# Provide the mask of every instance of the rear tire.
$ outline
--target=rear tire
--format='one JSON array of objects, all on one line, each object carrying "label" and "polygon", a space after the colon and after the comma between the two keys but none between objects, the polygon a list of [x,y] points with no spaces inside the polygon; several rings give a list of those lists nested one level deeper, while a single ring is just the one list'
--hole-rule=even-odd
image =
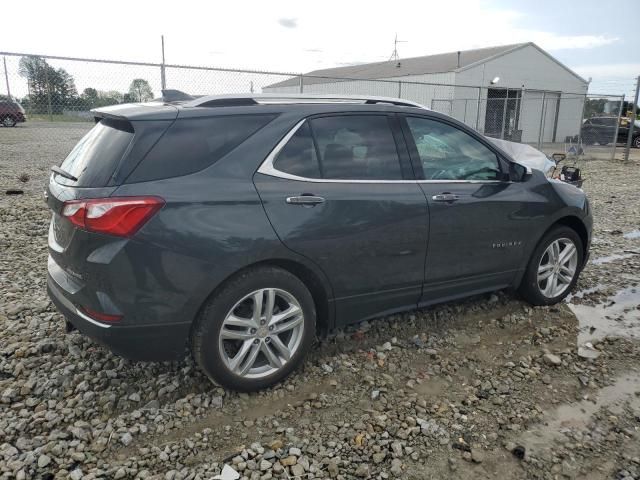
[{"label": "rear tire", "polygon": [[581,270],[583,259],[583,246],[579,235],[572,229],[566,226],[556,226],[546,233],[534,250],[522,280],[519,291],[523,298],[533,305],[550,305],[559,303],[569,294],[576,284]]},{"label": "rear tire", "polygon": [[259,267],[247,270],[232,278],[206,302],[193,328],[191,340],[192,353],[196,362],[211,380],[230,389],[244,392],[260,390],[280,382],[302,363],[304,357],[311,347],[315,333],[316,312],[312,295],[303,283],[291,273],[276,267]]},{"label": "rear tire", "polygon": [[14,118],[10,116],[7,116],[2,119],[2,125],[6,127],[14,127],[16,126],[16,122]]}]

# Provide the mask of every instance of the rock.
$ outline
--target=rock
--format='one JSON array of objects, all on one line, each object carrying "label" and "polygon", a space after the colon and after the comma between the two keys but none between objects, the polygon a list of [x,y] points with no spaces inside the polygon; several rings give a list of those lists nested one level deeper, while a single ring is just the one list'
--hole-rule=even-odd
[{"label": "rock", "polygon": [[402,467],[402,461],[396,458],[397,459],[393,459],[391,463],[391,467],[390,471],[396,478],[400,478],[403,474]]},{"label": "rock", "polygon": [[485,457],[484,452],[477,448],[471,448],[471,458],[473,462],[477,463],[481,463],[483,462]]},{"label": "rock", "polygon": [[300,449],[295,447],[291,447],[289,450],[289,455],[293,455],[297,457],[299,457],[303,454],[302,453]]},{"label": "rock", "polygon": [[376,464],[383,462],[386,456],[386,452],[378,452],[380,453],[375,453],[372,455],[373,461]]},{"label": "rock", "polygon": [[305,471],[303,467],[298,464],[296,464],[290,467],[291,476],[292,475],[295,477],[301,477],[305,475]]},{"label": "rock", "polygon": [[43,454],[39,456],[37,463],[39,468],[44,468],[48,466],[51,462],[51,458],[47,455]]},{"label": "rock", "polygon": [[297,459],[295,456],[291,455],[287,457],[281,459],[280,462],[283,466],[291,466],[296,465],[297,461]]},{"label": "rock", "polygon": [[361,463],[363,464],[358,465],[354,474],[357,477],[361,478],[365,478],[369,476],[369,465],[365,463]]},{"label": "rock", "polygon": [[69,475],[70,480],[81,480],[83,476],[83,473],[81,469],[74,469]]},{"label": "rock", "polygon": [[127,432],[121,436],[120,440],[122,444],[126,446],[130,445],[133,440],[131,433]]},{"label": "rock", "polygon": [[589,348],[590,347],[586,346],[591,344],[587,344],[587,345],[579,347],[578,350],[578,356],[584,359],[597,359],[601,354],[601,352],[593,347]]},{"label": "rock", "polygon": [[543,357],[545,363],[552,366],[557,366],[561,365],[562,361],[560,357],[556,355],[550,353],[546,353]]},{"label": "rock", "polygon": [[260,463],[260,467],[259,467],[261,471],[266,471],[270,469],[271,469],[273,464],[267,460],[265,460],[263,459]]},{"label": "rock", "polygon": [[338,465],[334,462],[336,461],[330,461],[327,465],[327,470],[331,478],[333,478],[337,477],[339,473],[339,470]]}]

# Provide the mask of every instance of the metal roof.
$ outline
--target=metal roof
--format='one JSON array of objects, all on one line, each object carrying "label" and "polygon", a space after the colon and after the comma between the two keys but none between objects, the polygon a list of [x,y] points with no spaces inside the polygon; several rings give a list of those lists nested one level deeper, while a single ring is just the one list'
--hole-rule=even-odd
[{"label": "metal roof", "polygon": [[[533,43],[529,42],[461,51],[450,52],[439,54],[379,62],[317,70],[304,74],[304,85],[327,83],[332,79],[351,79],[355,80],[395,78],[405,76],[438,73],[444,73],[460,71],[527,46],[532,46],[546,55],[584,82],[584,80],[553,57]],[[266,88],[294,86],[299,85],[299,78],[296,77],[270,85]]]}]

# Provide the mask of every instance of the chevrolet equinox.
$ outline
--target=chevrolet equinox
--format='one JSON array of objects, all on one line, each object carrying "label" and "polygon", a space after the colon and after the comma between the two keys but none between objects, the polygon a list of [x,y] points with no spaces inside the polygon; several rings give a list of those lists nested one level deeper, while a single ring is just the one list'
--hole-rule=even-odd
[{"label": "chevrolet equinox", "polygon": [[53,213],[49,232],[48,289],[51,299],[72,326],[123,356],[136,360],[168,360],[181,357],[187,348],[212,381],[243,392],[260,389],[280,381],[300,365],[317,332],[392,313],[513,286],[532,305],[552,305],[562,300],[575,284],[588,255],[593,220],[583,191],[524,167],[472,129],[451,118],[401,99],[256,95],[192,97],[177,91],[166,91],[163,99],[149,103],[112,106],[93,111],[96,123],[59,166],[53,166],[45,197]]}]

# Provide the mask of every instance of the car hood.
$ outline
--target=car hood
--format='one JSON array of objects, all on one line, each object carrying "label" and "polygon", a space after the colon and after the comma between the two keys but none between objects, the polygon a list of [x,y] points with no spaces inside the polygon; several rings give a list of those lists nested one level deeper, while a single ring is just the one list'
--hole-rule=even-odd
[{"label": "car hood", "polygon": [[486,138],[507,154],[518,163],[530,168],[539,170],[546,174],[551,168],[555,167],[555,163],[551,160],[542,152],[527,144],[517,143],[489,137]]}]

